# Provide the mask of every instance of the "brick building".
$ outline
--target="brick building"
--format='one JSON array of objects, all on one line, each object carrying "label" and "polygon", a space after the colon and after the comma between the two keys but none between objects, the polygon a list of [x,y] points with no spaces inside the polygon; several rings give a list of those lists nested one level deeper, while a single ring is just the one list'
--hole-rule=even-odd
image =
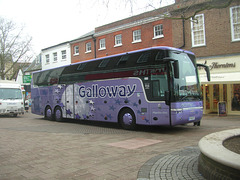
[{"label": "brick building", "polygon": [[72,56],[72,63],[111,55],[125,52],[145,48],[155,46],[173,46],[172,33],[172,19],[165,19],[163,14],[167,12],[167,8],[164,8],[153,11],[145,13],[132,17],[108,24],[100,27],[96,27],[94,31],[80,37],[81,38],[76,39],[71,42]]},{"label": "brick building", "polygon": [[[129,51],[155,46],[171,46],[184,49],[189,50],[195,53],[197,58],[198,63],[207,64],[211,70],[211,81],[207,83],[204,70],[199,70],[202,84],[204,101],[204,113],[218,112],[218,102],[224,101],[226,105],[227,114],[236,114],[240,115],[240,98],[235,97],[240,95],[240,0],[235,0],[227,7],[222,6],[226,4],[226,0],[176,0],[175,4],[138,15],[105,25],[100,27],[96,27],[95,30],[70,42],[71,46],[71,59],[72,63]],[[192,16],[195,12],[204,7],[215,7],[209,10],[204,10],[197,13],[194,19],[190,18],[185,20],[174,18],[187,17]],[[166,16],[171,18],[165,18]]]},{"label": "brick building", "polygon": [[[182,46],[182,48],[194,52],[197,58],[198,63],[206,64],[210,67],[211,77],[211,82],[207,82],[206,77],[204,77],[205,73],[203,70],[199,70],[202,85],[204,102],[204,113],[217,113],[219,109],[218,102],[226,102],[226,110],[228,114],[240,114],[240,68],[240,0],[235,0],[227,7],[222,8],[226,3],[227,1],[219,0],[217,1],[212,1],[211,7],[222,7],[220,8],[215,8],[208,10],[201,11],[195,16],[195,20],[190,19],[185,21],[173,20],[171,25],[178,28],[173,28],[173,46],[178,47]],[[185,17],[192,16],[199,7],[210,6],[206,3],[210,1],[199,0],[194,4],[191,3],[194,1],[188,0],[189,1],[179,0],[183,2],[174,5],[177,6],[171,14],[178,18],[180,14],[184,13]]]}]

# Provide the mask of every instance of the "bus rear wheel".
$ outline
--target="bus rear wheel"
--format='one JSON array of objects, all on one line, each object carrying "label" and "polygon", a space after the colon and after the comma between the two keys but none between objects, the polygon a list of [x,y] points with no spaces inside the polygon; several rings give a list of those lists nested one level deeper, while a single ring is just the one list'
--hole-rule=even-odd
[{"label": "bus rear wheel", "polygon": [[124,109],[120,112],[119,117],[119,122],[122,128],[128,130],[134,130],[136,126],[136,118],[134,113],[131,109],[127,108],[128,109]]},{"label": "bus rear wheel", "polygon": [[55,109],[54,116],[55,120],[59,122],[63,121],[62,112],[61,108],[60,107],[56,107]]},{"label": "bus rear wheel", "polygon": [[52,121],[53,119],[52,110],[50,106],[47,106],[45,110],[45,119],[50,120]]}]

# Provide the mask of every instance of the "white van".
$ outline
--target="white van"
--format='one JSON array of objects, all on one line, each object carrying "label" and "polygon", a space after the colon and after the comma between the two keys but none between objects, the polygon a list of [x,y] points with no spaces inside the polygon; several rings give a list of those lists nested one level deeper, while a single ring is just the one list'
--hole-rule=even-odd
[{"label": "white van", "polygon": [[24,101],[21,88],[21,85],[17,83],[14,81],[0,80],[0,115],[12,115],[16,117],[19,114],[24,114]]}]

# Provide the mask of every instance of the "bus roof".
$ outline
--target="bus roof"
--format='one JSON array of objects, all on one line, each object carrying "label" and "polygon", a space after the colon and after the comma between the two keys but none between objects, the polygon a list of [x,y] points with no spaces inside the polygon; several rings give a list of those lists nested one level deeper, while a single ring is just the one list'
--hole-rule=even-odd
[{"label": "bus roof", "polygon": [[45,71],[52,70],[50,69],[55,69],[59,68],[64,67],[75,65],[83,63],[87,63],[89,62],[96,61],[108,58],[112,58],[125,55],[127,54],[131,54],[141,52],[152,50],[167,50],[183,52],[185,53],[194,55],[194,53],[190,51],[188,51],[181,49],[176,48],[167,46],[157,46],[153,47],[147,48],[131,51],[123,53],[116,54],[108,56],[106,56],[98,58],[88,60],[74,63],[66,65],[61,66],[48,69],[36,71],[32,73],[35,73]]},{"label": "bus roof", "polygon": [[124,55],[129,54],[141,52],[151,50],[170,50],[183,52],[194,55],[194,53],[193,52],[180,49],[172,47],[164,46],[157,46],[153,47],[147,48],[131,51],[123,53],[116,54],[108,56],[100,57],[101,58],[92,59],[84,61],[73,63],[69,65],[73,65],[83,63],[99,60],[101,60],[107,58],[111,58]]}]

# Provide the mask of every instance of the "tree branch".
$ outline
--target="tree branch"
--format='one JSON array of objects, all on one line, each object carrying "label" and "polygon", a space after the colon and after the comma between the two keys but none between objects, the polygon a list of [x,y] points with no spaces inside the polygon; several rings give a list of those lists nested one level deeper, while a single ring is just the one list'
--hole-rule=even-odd
[{"label": "tree branch", "polygon": [[184,15],[187,10],[191,8],[192,5],[188,6],[186,10],[181,13],[181,17],[172,17],[165,15],[164,14],[164,18],[169,19],[179,20],[181,19],[188,20],[192,18],[193,20],[195,16],[199,13],[206,10],[216,9],[220,9],[225,8],[230,6],[230,4],[234,1],[232,0],[228,0],[224,3],[219,4],[219,2],[215,2],[215,4],[212,0],[211,2],[206,4],[198,9],[193,13],[194,14],[187,17],[184,16],[186,15]]}]

